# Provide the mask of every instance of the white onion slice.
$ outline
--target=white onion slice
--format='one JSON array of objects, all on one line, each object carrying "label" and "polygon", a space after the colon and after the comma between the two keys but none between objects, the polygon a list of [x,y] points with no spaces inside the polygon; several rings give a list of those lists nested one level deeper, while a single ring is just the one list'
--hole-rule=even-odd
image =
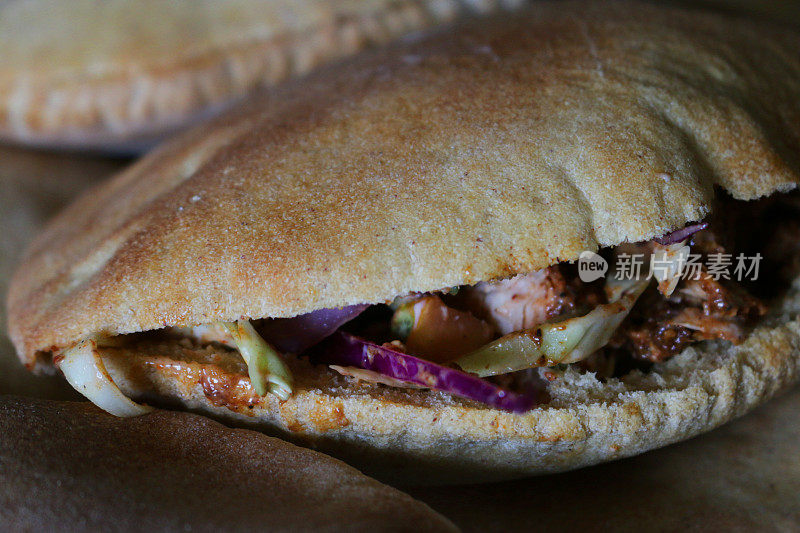
[{"label": "white onion slice", "polygon": [[412,382],[396,379],[370,370],[349,366],[329,365],[329,367],[341,375],[354,378],[361,381],[376,383],[399,388],[414,388],[419,389],[426,388],[421,385]]},{"label": "white onion slice", "polygon": [[683,274],[685,266],[688,262],[691,252],[690,247],[686,244],[689,240],[684,240],[669,245],[654,244],[655,249],[651,258],[652,273],[654,278],[658,281],[658,289],[664,296],[669,297],[673,293]]},{"label": "white onion slice", "polygon": [[97,350],[97,343],[95,339],[87,339],[70,348],[65,350],[54,359],[56,363],[69,383],[79,392],[100,408],[114,415],[122,417],[137,416],[151,412],[154,408],[134,402],[125,395],[112,380]]}]

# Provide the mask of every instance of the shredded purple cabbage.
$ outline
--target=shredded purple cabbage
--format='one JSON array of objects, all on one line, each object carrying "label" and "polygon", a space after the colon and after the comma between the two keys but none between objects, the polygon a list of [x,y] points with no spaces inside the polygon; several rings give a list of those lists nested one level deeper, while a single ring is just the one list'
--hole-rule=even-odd
[{"label": "shredded purple cabbage", "polygon": [[705,229],[709,226],[707,222],[703,222],[701,223],[689,225],[681,229],[669,233],[659,238],[653,239],[658,243],[662,245],[668,245],[683,241],[695,233]]},{"label": "shredded purple cabbage", "polygon": [[332,334],[344,324],[360,315],[369,306],[366,304],[349,306],[341,308],[322,309],[291,318],[283,318],[266,320],[259,327],[259,331],[265,340],[281,352],[288,352],[299,353],[317,344]]},{"label": "shredded purple cabbage", "polygon": [[419,358],[367,341],[339,330],[310,354],[315,361],[331,364],[356,367],[372,371],[395,379],[412,383],[483,403],[495,408],[514,413],[524,413],[540,402],[541,395],[533,393],[522,394],[504,389],[490,382],[453,368],[447,367]]}]

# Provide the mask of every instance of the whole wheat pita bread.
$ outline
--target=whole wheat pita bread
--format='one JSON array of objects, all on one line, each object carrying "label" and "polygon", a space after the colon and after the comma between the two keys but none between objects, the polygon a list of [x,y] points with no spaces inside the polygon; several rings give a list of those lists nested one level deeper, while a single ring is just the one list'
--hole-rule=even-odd
[{"label": "whole wheat pita bread", "polygon": [[331,2],[320,0],[237,0],[221,2],[210,0],[181,0],[166,2],[158,0],[58,0],[5,0],[0,7],[0,139],[59,147],[138,151],[182,127],[223,110],[255,88],[304,73],[318,65],[461,16],[481,14],[517,5],[517,0],[351,0]]},{"label": "whole wheat pita bread", "polygon": [[[795,32],[738,19],[637,3],[539,3],[527,13],[453,28],[411,44],[398,45],[284,85],[159,150],[74,204],[35,242],[14,281],[9,299],[12,338],[27,365],[48,365],[51,352],[95,333],[118,334],[231,319],[291,316],[321,308],[367,302],[383,302],[410,291],[428,291],[531,271],[599,247],[649,239],[707,215],[716,185],[743,201],[796,187],[800,145],[800,36]],[[252,394],[242,362],[222,349],[152,341],[101,350],[110,372],[126,393],[138,398],[171,402],[307,442],[354,460],[370,471],[428,481],[502,478],[562,470],[638,453],[707,431],[763,402],[797,377],[800,334],[793,292],[737,347],[712,342],[696,346],[645,375],[636,372],[608,384],[574,371],[549,386],[553,402],[521,416],[504,413],[442,394],[357,385],[321,367],[290,358],[299,384],[288,402]],[[213,383],[228,383],[222,394]]]}]

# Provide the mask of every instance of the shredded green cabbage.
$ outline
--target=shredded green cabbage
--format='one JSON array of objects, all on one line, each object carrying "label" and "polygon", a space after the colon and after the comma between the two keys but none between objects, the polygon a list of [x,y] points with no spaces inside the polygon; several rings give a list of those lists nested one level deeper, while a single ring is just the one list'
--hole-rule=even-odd
[{"label": "shredded green cabbage", "polygon": [[412,301],[401,305],[395,310],[391,320],[391,330],[393,337],[403,341],[409,336],[416,322],[415,309],[414,311],[415,302]]},{"label": "shredded green cabbage", "polygon": [[288,399],[292,392],[293,378],[290,371],[276,350],[265,341],[256,331],[248,320],[242,320],[235,322],[221,324],[230,334],[248,366],[248,371],[251,382],[257,394],[264,396],[269,392],[284,400]]},{"label": "shredded green cabbage", "polygon": [[606,344],[624,319],[648,284],[648,280],[608,280],[606,287],[609,303],[598,306],[586,315],[572,318],[553,323],[546,323],[531,329],[514,332],[504,336],[455,361],[459,368],[482,377],[503,374],[529,368],[577,362],[587,357]]}]

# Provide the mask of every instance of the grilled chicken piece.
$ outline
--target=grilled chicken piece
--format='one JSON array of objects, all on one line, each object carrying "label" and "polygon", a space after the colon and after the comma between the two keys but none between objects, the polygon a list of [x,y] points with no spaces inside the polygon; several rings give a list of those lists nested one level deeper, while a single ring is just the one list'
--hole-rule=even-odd
[{"label": "grilled chicken piece", "polygon": [[554,266],[524,275],[520,275],[510,279],[490,282],[481,282],[471,287],[462,288],[459,298],[463,305],[474,314],[490,323],[502,335],[536,326],[556,316],[573,310],[575,306],[575,299],[568,285],[567,280],[558,267]]}]

